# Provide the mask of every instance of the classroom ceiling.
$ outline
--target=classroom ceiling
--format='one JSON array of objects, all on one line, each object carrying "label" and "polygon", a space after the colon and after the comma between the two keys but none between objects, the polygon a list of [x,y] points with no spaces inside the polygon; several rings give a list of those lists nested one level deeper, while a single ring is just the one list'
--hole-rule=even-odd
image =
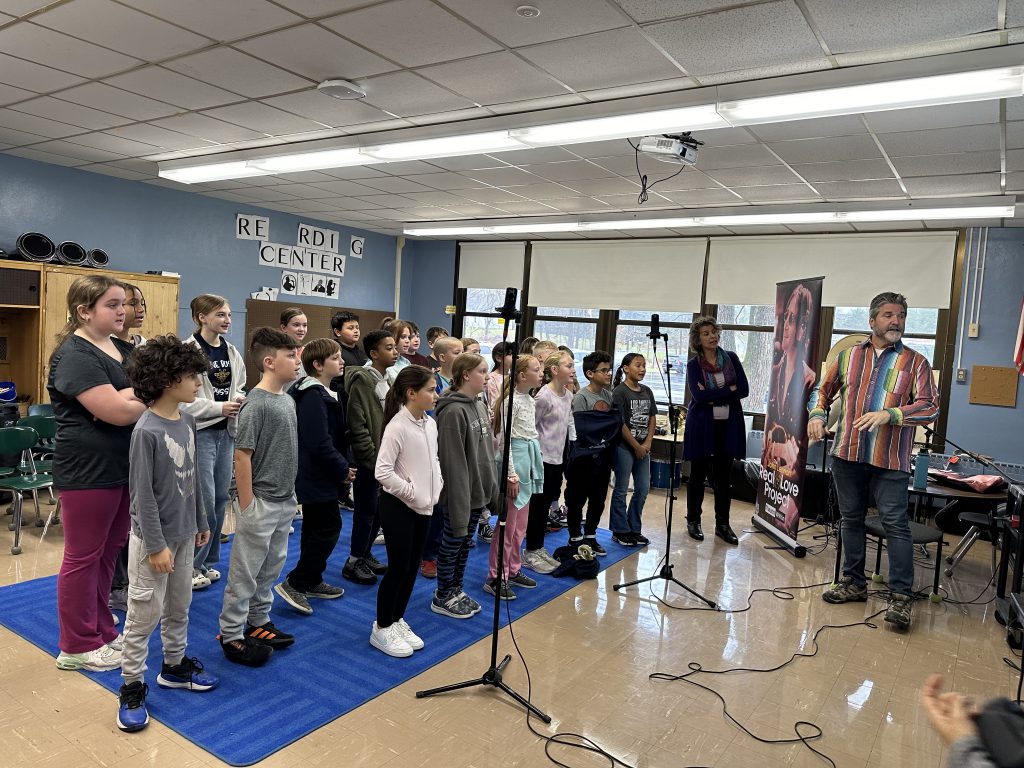
[{"label": "classroom ceiling", "polygon": [[[443,123],[741,81],[1024,42],[1024,0],[531,0],[542,13],[533,20],[516,15],[516,0],[0,0],[0,152],[382,232],[398,233],[404,224],[701,208],[983,196],[1024,193],[1024,98],[696,132],[706,143],[696,166],[656,185],[642,206],[634,152],[624,140],[184,185],[156,177],[159,160]],[[354,81],[368,93],[361,101],[338,101],[315,91],[317,82],[333,77]],[[678,169],[643,157],[640,167],[652,183]],[[823,230],[822,225],[743,227],[742,234]],[[1023,219],[972,222],[976,225],[1024,225]],[[645,230],[638,237],[677,234],[670,230]],[[680,234],[729,234],[724,227]]]}]

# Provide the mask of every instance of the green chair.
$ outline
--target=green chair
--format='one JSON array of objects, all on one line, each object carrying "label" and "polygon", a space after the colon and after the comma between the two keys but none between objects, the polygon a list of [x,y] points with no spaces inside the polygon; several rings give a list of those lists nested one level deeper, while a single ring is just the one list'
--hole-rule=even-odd
[{"label": "green chair", "polygon": [[37,444],[27,451],[23,452],[21,463],[18,468],[20,474],[27,474],[48,473],[52,472],[52,459],[44,459],[39,456],[52,455],[57,430],[55,417],[42,415],[31,415],[18,420],[17,426],[31,428],[35,430],[39,438]]},{"label": "green chair", "polygon": [[[32,475],[16,475],[0,478],[0,489],[10,490],[14,496],[13,519],[9,527],[14,533],[14,541],[11,551],[12,555],[21,554],[21,538],[23,494],[31,491],[36,507],[37,520],[42,524],[39,514],[38,491],[44,488],[52,488],[52,476],[45,474],[34,474]],[[20,454],[36,445],[39,437],[33,428],[16,426],[12,427],[0,428],[0,453]]]}]

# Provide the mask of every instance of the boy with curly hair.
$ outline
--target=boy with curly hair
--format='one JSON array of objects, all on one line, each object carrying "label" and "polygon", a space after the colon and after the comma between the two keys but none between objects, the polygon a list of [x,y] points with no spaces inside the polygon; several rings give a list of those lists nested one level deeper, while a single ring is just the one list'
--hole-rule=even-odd
[{"label": "boy with curly hair", "polygon": [[186,657],[188,616],[192,595],[192,562],[195,549],[205,544],[211,534],[196,482],[196,425],[193,417],[179,410],[180,404],[194,402],[201,387],[200,375],[209,364],[202,352],[170,335],[156,337],[133,351],[126,370],[136,396],[149,407],[136,423],[131,437],[129,483],[131,525],[128,572],[129,576],[128,606],[122,641],[122,676],[117,723],[121,731],[143,730],[149,722],[146,700],[149,688],[144,681],[149,637],[160,622],[164,664],[156,680],[159,687],[208,692],[219,683],[195,657]]}]

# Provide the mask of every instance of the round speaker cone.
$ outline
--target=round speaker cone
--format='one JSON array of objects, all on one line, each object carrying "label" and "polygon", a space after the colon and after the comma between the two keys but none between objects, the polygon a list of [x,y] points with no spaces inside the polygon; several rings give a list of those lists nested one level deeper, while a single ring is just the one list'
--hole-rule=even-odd
[{"label": "round speaker cone", "polygon": [[53,259],[55,252],[55,246],[51,239],[44,234],[32,232],[28,232],[21,235],[17,241],[17,251],[26,260],[34,262],[47,262]]}]

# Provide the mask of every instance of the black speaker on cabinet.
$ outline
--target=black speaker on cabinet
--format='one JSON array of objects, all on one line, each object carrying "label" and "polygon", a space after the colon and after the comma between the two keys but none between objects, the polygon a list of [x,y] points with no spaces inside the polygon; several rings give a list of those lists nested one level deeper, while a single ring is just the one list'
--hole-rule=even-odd
[{"label": "black speaker on cabinet", "polygon": [[14,305],[38,307],[40,303],[40,293],[39,289],[40,273],[35,270],[7,268],[0,267],[0,305]]}]

